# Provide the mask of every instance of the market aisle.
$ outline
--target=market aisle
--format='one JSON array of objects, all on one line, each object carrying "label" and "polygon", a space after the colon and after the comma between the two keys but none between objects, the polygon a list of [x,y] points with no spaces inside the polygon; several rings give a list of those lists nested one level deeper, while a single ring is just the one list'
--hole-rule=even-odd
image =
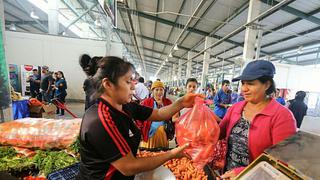
[{"label": "market aisle", "polygon": [[[85,104],[80,102],[67,102],[66,105],[69,110],[79,118],[82,118],[83,114],[84,114],[84,110]],[[66,111],[65,110],[65,115],[63,116],[58,116],[57,114],[55,119],[62,119],[60,118],[67,119],[72,119],[73,117]]]}]

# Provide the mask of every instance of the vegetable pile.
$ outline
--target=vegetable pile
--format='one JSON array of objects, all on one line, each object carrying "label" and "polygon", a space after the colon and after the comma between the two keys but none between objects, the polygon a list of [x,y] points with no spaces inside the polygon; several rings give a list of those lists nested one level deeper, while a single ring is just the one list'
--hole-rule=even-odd
[{"label": "vegetable pile", "polygon": [[10,174],[18,177],[22,177],[26,175],[46,176],[52,172],[62,168],[66,167],[75,163],[79,161],[77,157],[71,155],[65,150],[56,151],[50,150],[37,150],[35,155],[33,157],[29,157],[23,156],[17,152],[13,147],[6,147],[2,146],[4,147],[0,147],[0,172],[2,171],[10,173]]},{"label": "vegetable pile", "polygon": [[[190,179],[201,180],[207,180],[208,177],[203,170],[195,168],[195,167],[192,161],[184,157],[185,158],[177,159],[173,159],[166,162],[163,166],[171,170],[175,176],[177,180],[186,180]],[[137,156],[140,157],[146,157],[155,156],[160,154],[164,152],[155,152],[141,151],[143,152],[139,152]]]}]

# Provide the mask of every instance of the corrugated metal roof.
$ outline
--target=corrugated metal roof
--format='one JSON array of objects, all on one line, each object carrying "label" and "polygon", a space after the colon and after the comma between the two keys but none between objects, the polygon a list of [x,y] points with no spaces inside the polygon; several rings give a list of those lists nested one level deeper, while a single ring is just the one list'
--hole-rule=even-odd
[{"label": "corrugated metal roof", "polygon": [[[118,27],[122,39],[127,47],[135,56],[135,64],[140,64],[139,56],[137,54],[132,36],[134,35],[131,31],[127,9],[131,18],[140,51],[144,55],[148,72],[155,73],[168,54],[173,45],[183,28],[182,26],[178,26],[177,23],[184,26],[201,0],[178,0],[174,1],[156,0],[140,0],[138,1],[128,1],[128,5],[119,4],[118,11]],[[285,25],[298,18],[300,14],[307,14],[317,9],[320,9],[320,0],[296,0],[288,5],[289,10],[283,8],[266,17],[260,23],[265,35],[262,39],[262,51],[269,53],[282,51],[298,48],[302,45],[320,40],[320,31],[308,32],[320,26],[320,12],[314,15],[311,19],[307,20],[306,16],[300,17],[305,19],[295,21],[289,25]],[[223,22],[229,17],[234,15],[237,9],[248,4],[248,0],[212,0],[205,2],[196,15],[196,18],[191,21],[190,26],[183,34],[178,43],[180,50],[171,52],[176,57],[180,57],[187,58],[187,50],[193,48],[198,52],[204,50],[204,43],[203,38],[219,26],[222,27],[213,35],[223,37],[245,23],[247,19],[248,10],[245,8],[229,22]],[[10,25],[13,21],[19,22],[18,31],[26,31],[21,28],[27,29],[31,32],[42,32],[37,23],[24,12],[13,7],[9,4],[20,6],[14,1],[5,0],[5,9],[6,29],[9,29]],[[219,54],[218,57],[224,59],[233,60],[233,56],[242,54],[243,48],[239,46],[231,50],[228,50],[236,45],[233,44],[243,44],[245,37],[245,30],[229,38],[227,42],[225,41],[212,48],[212,55]],[[93,4],[94,2],[90,0],[80,0],[76,1],[68,1],[80,14]],[[95,18],[98,14],[99,8],[94,8],[90,15],[86,14],[82,20],[75,24],[78,27],[82,23],[88,22],[91,26]],[[27,9],[34,8],[35,12],[40,16],[40,20],[47,21],[47,14],[37,8],[26,0],[21,0]],[[59,1],[60,12],[67,16],[71,21],[77,17],[62,1]],[[261,3],[260,13],[266,11],[274,4],[275,0],[271,0],[266,3]],[[306,62],[315,56],[314,52],[304,56],[300,56],[301,60]],[[283,39],[296,36],[302,32],[306,33],[302,36],[283,41]],[[169,58],[171,62],[178,62],[178,58]],[[195,59],[202,62],[203,56],[201,55]],[[222,64],[217,62],[210,67],[216,67]],[[275,28],[278,30],[271,33],[268,31]],[[203,42],[195,48],[195,45],[199,42]],[[16,15],[19,19],[13,17],[9,14]],[[79,2],[83,2],[87,7],[85,7]],[[296,57],[289,57],[290,61]],[[271,43],[273,44],[266,47],[266,45]],[[193,67],[198,65],[194,64]]]}]

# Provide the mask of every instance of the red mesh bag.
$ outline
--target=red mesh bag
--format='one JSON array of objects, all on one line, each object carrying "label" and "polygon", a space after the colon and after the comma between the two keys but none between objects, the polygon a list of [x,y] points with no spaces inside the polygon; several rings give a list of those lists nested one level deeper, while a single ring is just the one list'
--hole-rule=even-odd
[{"label": "red mesh bag", "polygon": [[222,139],[224,140],[219,140],[216,145],[214,151],[214,155],[211,167],[215,170],[220,170],[224,168],[226,159],[227,148],[227,144],[226,140]]},{"label": "red mesh bag", "polygon": [[176,135],[177,141],[180,146],[189,143],[190,145],[185,151],[192,159],[194,163],[197,168],[202,169],[205,165],[213,160],[215,146],[218,140],[220,132],[220,129],[216,119],[217,117],[210,108],[208,108],[202,98],[197,97],[195,100],[195,104],[193,108],[180,117],[176,124]]}]

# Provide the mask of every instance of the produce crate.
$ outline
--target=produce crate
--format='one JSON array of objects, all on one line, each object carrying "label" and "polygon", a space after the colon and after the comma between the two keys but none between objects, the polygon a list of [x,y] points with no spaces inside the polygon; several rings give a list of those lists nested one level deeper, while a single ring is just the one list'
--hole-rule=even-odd
[{"label": "produce crate", "polygon": [[80,163],[76,163],[72,165],[56,171],[52,173],[50,173],[47,177],[48,180],[71,180],[76,179],[77,174],[79,173],[79,169]]}]

